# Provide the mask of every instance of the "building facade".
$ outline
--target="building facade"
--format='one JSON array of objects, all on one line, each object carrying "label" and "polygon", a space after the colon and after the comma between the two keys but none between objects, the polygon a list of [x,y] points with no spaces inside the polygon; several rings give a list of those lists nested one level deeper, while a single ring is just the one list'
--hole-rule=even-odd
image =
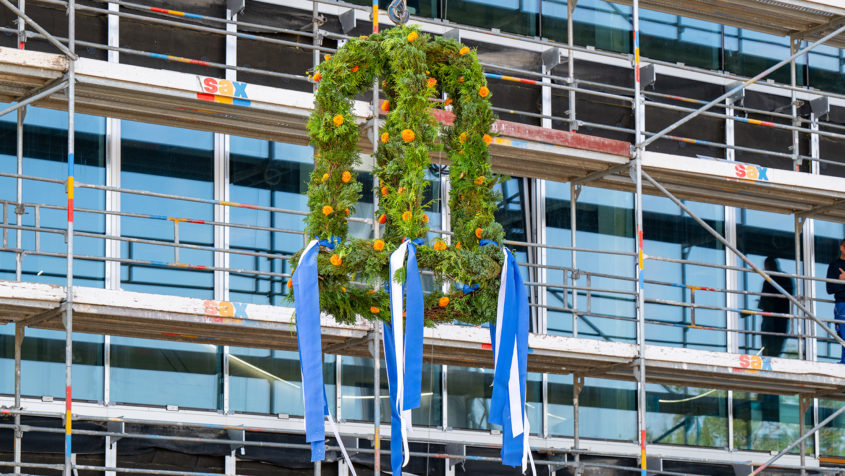
[{"label": "building facade", "polygon": [[[837,41],[816,47],[648,145],[640,158],[645,171],[728,242],[728,247],[647,180],[638,194],[628,167],[638,130],[646,139],[810,43],[836,28],[795,30],[798,15],[787,3],[770,2],[772,25],[781,20],[788,37],[747,17],[722,23],[691,17],[609,2],[428,0],[408,2],[413,22],[429,34],[455,36],[475,50],[487,73],[499,134],[492,150],[494,169],[506,174],[498,217],[523,267],[532,306],[532,335],[527,408],[540,474],[625,474],[639,470],[644,446],[649,471],[701,474],[746,474],[842,407],[845,371],[838,368],[841,346],[831,335],[834,299],[825,291],[827,264],[838,258],[845,214],[837,209],[845,189],[845,56]],[[298,353],[279,336],[294,334],[286,297],[291,256],[302,247],[307,180],[313,165],[304,125],[315,84],[305,74],[347,39],[373,31],[368,3],[311,2],[306,0],[81,2],[74,8],[76,32],[68,31],[66,2],[32,0],[19,8],[61,41],[73,36],[78,60],[68,60],[44,35],[3,5],[0,95],[8,105],[66,76],[74,63],[76,98],[59,89],[0,119],[0,408],[13,410],[0,415],[0,472],[13,472],[13,460],[24,474],[55,474],[63,463],[66,353],[61,290],[67,283],[67,196],[68,130],[74,131],[75,223],[72,262],[79,330],[72,335],[73,453],[80,474],[100,474],[112,468],[144,468],[159,474],[310,474],[316,471],[304,446]],[[413,413],[411,474],[517,474],[495,462],[499,429],[487,422],[493,364],[469,350],[475,331],[456,324],[427,336],[421,408]],[[374,401],[380,401],[381,449],[389,449],[388,385],[382,364],[378,391],[366,323],[352,329],[330,329],[324,364],[328,402],[360,475],[374,469]],[[845,466],[845,417],[839,416],[780,459],[770,474],[834,474]],[[774,256],[803,307],[775,317],[761,314],[764,279],[730,248],[736,248],[760,269]],[[449,163],[435,156],[429,172],[432,236],[448,236]],[[355,236],[373,237],[372,159],[365,152],[359,176],[366,190],[349,228]],[[767,319],[789,320],[783,349],[772,357],[762,341],[778,334],[765,325]],[[372,130],[371,95],[355,102],[363,130]],[[335,451],[319,469],[326,474],[349,474]],[[837,19],[841,13],[821,2],[798,12]],[[203,90],[206,79],[235,86],[231,93]],[[632,37],[638,22],[640,65],[636,64]],[[78,110],[69,126],[68,103]]]}]

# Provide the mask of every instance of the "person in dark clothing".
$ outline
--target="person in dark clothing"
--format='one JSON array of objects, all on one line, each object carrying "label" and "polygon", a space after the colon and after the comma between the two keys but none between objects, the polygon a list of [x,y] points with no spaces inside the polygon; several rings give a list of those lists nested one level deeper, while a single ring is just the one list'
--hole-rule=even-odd
[{"label": "person in dark clothing", "polygon": [[[778,357],[782,352],[789,325],[789,319],[784,317],[763,315],[762,318],[761,331],[768,334],[762,334],[762,355]],[[765,281],[761,291],[764,295],[760,297],[758,306],[761,311],[781,314],[790,314],[790,301],[782,295],[776,296],[781,293],[769,282]],[[793,282],[791,278],[784,276],[772,276],[773,280],[783,288],[789,294],[793,294]],[[770,256],[765,259],[764,265],[765,271],[780,272],[777,258]],[[765,294],[774,294],[770,296]]]},{"label": "person in dark clothing", "polygon": [[[834,317],[838,322],[835,326],[838,335],[845,340],[845,284],[827,282],[826,287],[827,293],[834,295],[835,302],[834,311]],[[845,280],[845,239],[840,244],[840,254],[839,258],[830,264],[827,271],[827,279]],[[840,363],[845,363],[845,347],[843,347]]]}]

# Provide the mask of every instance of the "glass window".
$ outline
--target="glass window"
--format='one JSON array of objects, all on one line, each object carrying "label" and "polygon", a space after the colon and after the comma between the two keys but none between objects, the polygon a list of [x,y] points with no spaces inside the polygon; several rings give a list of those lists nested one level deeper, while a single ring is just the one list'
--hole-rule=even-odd
[{"label": "glass window", "polygon": [[649,442],[653,444],[674,444],[723,448],[728,446],[727,392],[720,390],[711,390],[687,387],[648,384],[647,389],[647,415],[646,422]]},{"label": "glass window", "polygon": [[[229,361],[230,377],[230,410],[245,412],[295,415],[299,416],[304,415],[303,396],[301,385],[301,374],[297,352],[233,347],[230,351]],[[325,354],[323,368],[325,388],[328,405],[333,415],[335,414],[335,375],[334,368],[335,356]]]},{"label": "glass window", "polygon": [[[199,223],[189,223],[182,220],[213,221],[213,133],[202,132],[122,120],[121,152],[122,156],[121,184],[122,188],[199,199],[192,201],[123,192],[121,199],[122,211],[137,215],[121,217],[122,236],[165,243],[175,242],[178,233],[178,242],[203,247],[213,247],[213,231],[210,226]],[[169,404],[197,408],[220,408],[222,358],[220,349],[213,345],[113,337],[112,341],[111,400],[116,402],[161,405]],[[212,299],[213,295],[213,273],[199,269],[178,269],[183,265],[202,267],[213,265],[213,252],[205,250],[180,249],[162,244],[123,242],[121,255],[134,261],[121,265],[121,285],[124,290]]]},{"label": "glass window", "polygon": [[[726,261],[723,247],[715,238],[667,198],[644,195],[643,199],[644,215],[644,253],[656,259],[648,259],[645,264],[646,336],[647,342],[662,345],[724,351],[726,347],[726,335],[724,331],[696,328],[700,326],[721,329],[726,328],[725,293],[718,291],[725,288],[725,274],[724,269],[706,266],[710,264],[720,265]],[[686,203],[694,212],[722,234],[724,230],[724,207],[700,203]],[[717,291],[697,290],[698,287],[713,288]],[[683,264],[679,260],[690,261]]]},{"label": "glass window", "polygon": [[[819,430],[820,456],[837,457],[841,457],[845,456],[845,415],[841,415]],[[819,400],[819,421],[824,420],[843,405],[842,401]],[[807,445],[808,448],[813,445]]]},{"label": "glass window", "polygon": [[[734,392],[733,403],[734,432],[735,448],[743,450],[770,451],[779,451],[801,436],[799,422],[799,404],[797,396],[784,396],[738,392]],[[808,429],[812,427],[812,412],[808,411],[805,415],[805,423]],[[807,454],[813,454],[813,445],[806,445]],[[797,453],[800,449],[796,447],[790,452]]]},{"label": "glass window", "polygon": [[[25,213],[19,221],[14,211],[17,202],[16,179],[8,177],[0,177],[0,223],[18,224],[63,232],[67,226],[67,197],[64,185],[67,175],[67,112],[28,107],[25,114],[24,127],[23,174],[62,182],[57,184],[28,179],[22,182],[22,199]],[[22,394],[30,396],[49,396],[65,398],[65,332],[30,328],[26,330],[22,348]],[[15,230],[7,230],[8,248],[26,250],[21,263],[22,280],[62,285],[66,284],[67,263],[64,257],[39,255],[39,252],[65,254],[67,249],[63,233],[39,233],[40,250],[36,250],[36,232],[22,231],[19,244]],[[105,185],[105,122],[103,118],[77,114],[75,118],[75,159],[74,178],[81,183]],[[73,333],[73,398],[95,401],[103,400],[103,336]],[[104,243],[102,238],[74,236],[74,284],[78,286],[104,287]],[[101,212],[105,206],[104,191],[78,187],[75,191],[75,232],[97,235],[105,234],[105,219]],[[14,324],[0,326],[0,384],[0,393],[14,393]],[[14,174],[17,170],[16,130],[17,114],[9,114],[0,119],[0,132],[6,140],[0,142],[0,171]],[[16,280],[16,261],[14,252],[0,252],[0,279]]]},{"label": "glass window", "polygon": [[[829,264],[835,261],[840,256],[839,245],[845,234],[845,224],[828,222],[815,219],[814,223],[815,261],[815,277],[825,278]],[[815,325],[815,333],[817,337],[817,360],[828,362],[839,362],[843,354],[843,347],[830,336],[826,331]],[[815,281],[816,316],[823,320],[834,320],[834,297],[826,292],[826,283],[822,281]],[[832,321],[826,325],[830,330],[834,330]]]},{"label": "glass window", "polygon": [[[765,311],[779,314],[794,315],[793,307],[772,288],[764,285],[762,277],[750,270],[741,274],[740,283],[749,294],[740,295],[739,301],[741,308],[751,312],[744,312],[739,315],[739,328],[749,332],[739,335],[739,351],[744,353],[768,356],[798,357],[798,341],[789,335],[800,332],[800,322],[786,317],[760,316],[755,311]],[[795,274],[794,227],[792,218],[773,213],[742,209],[737,226],[737,244],[740,250],[762,269],[778,267],[770,271]],[[796,293],[794,280],[787,277],[776,277],[776,281],[789,292]],[[748,268],[743,262],[741,266]]]},{"label": "glass window", "polygon": [[538,24],[539,0],[494,0],[490,1],[470,0],[448,0],[445,19],[461,24],[479,26],[486,28],[496,28],[506,32],[515,33],[535,37],[538,33],[537,28]]},{"label": "glass window", "polygon": [[[547,279],[550,284],[547,292],[549,333],[607,340],[635,341],[634,281],[634,256],[582,251],[589,250],[618,251],[625,253],[633,253],[633,195],[628,193],[584,187],[577,201],[576,214],[576,248],[583,250],[576,252],[577,281],[571,282],[572,256],[569,250],[548,249],[547,255],[548,263],[557,263],[568,271],[557,269],[549,270]],[[547,241],[550,246],[571,247],[569,184],[547,182],[546,199]],[[573,292],[577,292],[575,307],[578,318],[574,329],[571,310],[573,306]],[[591,289],[601,289],[595,293]]]}]

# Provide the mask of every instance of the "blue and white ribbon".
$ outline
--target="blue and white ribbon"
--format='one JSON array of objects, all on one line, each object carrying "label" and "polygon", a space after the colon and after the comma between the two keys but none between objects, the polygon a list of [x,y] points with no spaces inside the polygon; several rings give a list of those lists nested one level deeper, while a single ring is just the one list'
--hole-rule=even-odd
[{"label": "blue and white ribbon", "polygon": [[498,299],[496,324],[490,328],[494,357],[494,377],[489,422],[503,426],[502,463],[511,466],[520,466],[524,474],[530,461],[533,474],[536,473],[528,439],[530,432],[529,422],[525,412],[529,318],[527,297],[517,262],[511,252],[503,247],[504,257]]},{"label": "blue and white ribbon", "polygon": [[321,340],[321,317],[319,301],[317,258],[320,244],[332,248],[340,240],[333,237],[329,240],[312,240],[304,250],[292,277],[292,287],[295,298],[296,317],[295,321],[301,371],[306,435],[306,441],[311,444],[311,462],[322,461],[325,457],[325,432],[324,417],[328,417],[335,437],[339,445],[345,461],[354,476],[356,474],[338,432],[334,421],[328,408],[324,385]]},{"label": "blue and white ribbon", "polygon": [[[420,407],[421,392],[424,309],[422,286],[416,258],[416,245],[421,245],[423,241],[418,239],[405,241],[391,255],[389,263],[391,323],[384,323],[384,347],[390,394],[391,412],[391,463],[393,474],[398,475],[402,474],[402,469],[409,461],[408,433],[411,429],[411,410]],[[405,279],[404,290],[402,283],[396,279],[396,272],[405,267]]]}]

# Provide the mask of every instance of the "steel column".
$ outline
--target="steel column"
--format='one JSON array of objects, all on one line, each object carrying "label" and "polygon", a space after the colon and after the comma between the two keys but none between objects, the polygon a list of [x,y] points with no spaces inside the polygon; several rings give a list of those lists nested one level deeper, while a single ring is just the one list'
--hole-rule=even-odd
[{"label": "steel column", "polygon": [[[20,227],[23,223],[23,218],[24,212],[22,192],[23,180],[20,176],[23,174],[23,143],[24,121],[26,110],[26,106],[17,109],[16,142],[16,164],[17,168],[16,189],[16,193],[17,205],[15,209],[16,219],[16,224]],[[15,247],[19,250],[15,256],[15,266],[16,280],[21,282],[22,274],[23,247],[22,244],[22,230],[18,229],[16,232],[16,238]]]},{"label": "steel column", "polygon": [[[567,0],[567,8],[568,12],[567,19],[567,43],[569,48],[567,52],[568,68],[568,85],[572,88],[576,87],[574,71],[574,52],[573,48],[574,44],[574,11],[577,4],[577,0]],[[569,117],[570,131],[577,131],[578,125],[576,115],[576,97],[574,89],[569,89],[568,93],[569,111]]]}]

